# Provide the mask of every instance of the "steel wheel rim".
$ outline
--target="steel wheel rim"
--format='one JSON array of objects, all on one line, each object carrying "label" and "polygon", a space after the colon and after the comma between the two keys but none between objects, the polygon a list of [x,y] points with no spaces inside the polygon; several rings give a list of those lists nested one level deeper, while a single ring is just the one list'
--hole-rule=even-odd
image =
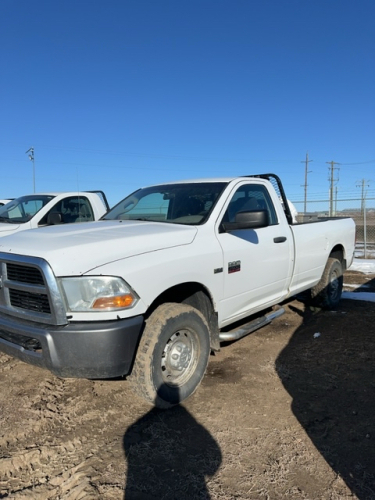
[{"label": "steel wheel rim", "polygon": [[331,298],[333,298],[333,299],[337,297],[339,293],[340,286],[339,279],[340,281],[340,276],[338,272],[337,272],[332,273],[332,274],[329,286],[329,290]]},{"label": "steel wheel rim", "polygon": [[161,367],[163,382],[170,386],[180,386],[187,382],[195,371],[197,365],[198,359],[197,353],[198,349],[198,344],[196,334],[187,329],[181,329],[171,335],[166,344],[163,351],[161,361]]}]

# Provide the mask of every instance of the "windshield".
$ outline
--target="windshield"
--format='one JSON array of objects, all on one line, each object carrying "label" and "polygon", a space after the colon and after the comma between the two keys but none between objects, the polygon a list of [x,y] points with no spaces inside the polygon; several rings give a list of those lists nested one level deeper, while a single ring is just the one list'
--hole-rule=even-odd
[{"label": "windshield", "polygon": [[102,219],[107,220],[145,220],[149,221],[175,223],[191,225],[201,224],[205,222],[227,184],[224,182],[202,182],[200,183],[192,183],[172,184],[149,187],[137,191],[123,200],[105,215]]},{"label": "windshield", "polygon": [[35,214],[49,202],[55,196],[45,195],[30,195],[18,198],[8,203],[0,208],[0,222],[4,222],[17,224],[24,223],[28,221],[35,216]]}]

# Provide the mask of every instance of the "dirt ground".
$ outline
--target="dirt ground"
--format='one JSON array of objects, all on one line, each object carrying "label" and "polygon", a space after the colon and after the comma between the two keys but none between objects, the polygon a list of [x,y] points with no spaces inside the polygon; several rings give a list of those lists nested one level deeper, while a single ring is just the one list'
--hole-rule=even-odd
[{"label": "dirt ground", "polygon": [[[0,354],[0,498],[44,500],[116,499],[137,500],[178,499],[344,499],[355,498],[367,500],[375,498],[375,303],[343,299],[338,310],[334,312],[311,309],[301,299],[285,303],[286,313],[266,327],[224,348],[211,358],[206,376],[196,394],[184,404],[167,411],[152,409],[134,395],[125,380],[99,381],[60,379],[45,371]],[[344,280],[348,290],[355,291],[353,285],[364,284],[363,291],[375,292],[375,276],[348,271]]]}]

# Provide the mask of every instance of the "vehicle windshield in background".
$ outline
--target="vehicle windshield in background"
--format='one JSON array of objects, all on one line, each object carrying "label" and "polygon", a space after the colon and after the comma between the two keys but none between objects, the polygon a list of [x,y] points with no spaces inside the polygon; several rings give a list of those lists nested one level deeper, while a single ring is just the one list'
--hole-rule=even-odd
[{"label": "vehicle windshield in background", "polygon": [[193,225],[201,224],[205,222],[227,184],[226,182],[201,182],[199,183],[190,183],[172,184],[148,187],[137,191],[123,200],[118,204],[103,217],[103,220],[141,220],[159,222],[163,222]]},{"label": "vehicle windshield in background", "polygon": [[30,195],[18,198],[8,203],[0,208],[0,222],[4,222],[18,224],[27,222],[55,196],[48,195]]}]

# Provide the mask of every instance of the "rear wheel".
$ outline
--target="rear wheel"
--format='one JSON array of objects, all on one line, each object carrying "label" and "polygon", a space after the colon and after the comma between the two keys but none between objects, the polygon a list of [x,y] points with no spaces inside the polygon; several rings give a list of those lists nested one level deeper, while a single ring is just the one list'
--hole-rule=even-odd
[{"label": "rear wheel", "polygon": [[315,305],[328,309],[333,309],[337,307],[341,298],[343,283],[343,271],[341,262],[338,259],[330,257],[328,260],[320,282],[315,287],[311,289],[311,296]]},{"label": "rear wheel", "polygon": [[160,408],[167,408],[177,404],[189,397],[198,387],[204,375],[207,365],[210,352],[210,343],[209,328],[204,317],[197,309],[185,304],[166,303],[158,307],[147,320],[144,332],[141,339],[133,369],[129,378],[135,392],[152,404]]}]

